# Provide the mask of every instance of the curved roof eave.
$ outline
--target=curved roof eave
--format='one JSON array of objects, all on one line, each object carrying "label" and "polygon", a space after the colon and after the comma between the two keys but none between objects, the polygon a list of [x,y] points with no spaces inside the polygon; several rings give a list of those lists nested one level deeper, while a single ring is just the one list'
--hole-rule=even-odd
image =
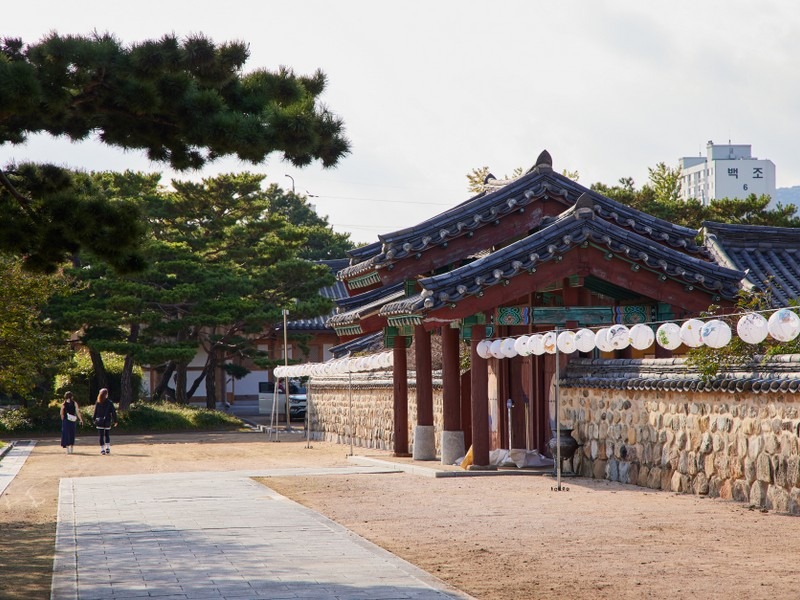
[{"label": "curved roof eave", "polygon": [[728,299],[735,297],[744,272],[704,261],[627,230],[598,216],[588,197],[564,212],[555,222],[525,238],[471,263],[447,273],[418,280],[423,290],[418,295],[388,304],[381,309],[380,315],[402,314],[422,311],[430,311],[479,293],[484,288],[529,271],[536,264],[549,261],[580,244],[591,242],[608,247],[611,252],[625,254],[628,259],[669,276],[719,294]]}]

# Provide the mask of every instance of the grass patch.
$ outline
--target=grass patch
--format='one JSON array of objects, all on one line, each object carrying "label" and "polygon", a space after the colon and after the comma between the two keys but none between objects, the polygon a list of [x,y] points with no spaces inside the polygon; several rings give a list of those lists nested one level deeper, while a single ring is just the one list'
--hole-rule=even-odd
[{"label": "grass patch", "polygon": [[[118,411],[119,426],[114,430],[121,433],[176,432],[239,429],[243,423],[234,416],[217,411],[164,402],[158,403],[136,402],[125,412]],[[60,431],[60,402],[56,401],[45,407],[12,409],[0,412],[0,435],[50,434]],[[92,418],[94,406],[80,407],[85,425],[79,428],[79,432],[93,429]]]}]

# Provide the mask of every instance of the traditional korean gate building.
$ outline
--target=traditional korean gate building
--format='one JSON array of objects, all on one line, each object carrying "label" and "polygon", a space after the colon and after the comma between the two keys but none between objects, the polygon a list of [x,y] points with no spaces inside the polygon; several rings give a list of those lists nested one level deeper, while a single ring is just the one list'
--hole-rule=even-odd
[{"label": "traditional korean gate building", "polygon": [[[555,365],[554,355],[516,357],[510,360],[483,359],[475,351],[478,342],[488,336],[515,336],[554,328],[657,321],[692,316],[714,304],[731,307],[745,275],[734,263],[722,264],[707,248],[696,243],[699,231],[671,224],[611,200],[554,171],[550,155],[545,150],[526,174],[511,181],[486,180],[486,191],[414,227],[380,236],[378,242],[351,252],[351,265],[338,273],[352,297],[339,302],[340,312],[328,321],[346,343],[382,331],[385,344],[395,349],[394,388],[394,452],[401,456],[409,452],[406,348],[414,338],[417,403],[413,449],[416,458],[433,458],[434,442],[430,344],[430,334],[440,335],[443,357],[442,462],[463,454],[465,441],[472,443],[475,466],[488,465],[490,447],[511,446],[544,450],[551,433],[550,399]],[[459,338],[471,341],[471,371],[467,383],[459,378]],[[462,409],[462,382],[469,386],[469,411]],[[645,354],[630,350],[618,352],[618,358],[641,358]],[[509,423],[505,404],[509,398],[514,400]],[[656,346],[656,358],[671,355]]]}]

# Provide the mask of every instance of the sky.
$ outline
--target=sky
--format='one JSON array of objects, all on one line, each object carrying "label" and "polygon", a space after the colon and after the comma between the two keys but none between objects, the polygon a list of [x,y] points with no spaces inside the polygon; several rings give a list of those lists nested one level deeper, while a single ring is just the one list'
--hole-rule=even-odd
[{"label": "sky", "polygon": [[109,31],[126,44],[174,33],[180,36],[202,33],[219,43],[238,39],[248,43],[251,55],[244,71],[287,65],[300,75],[321,69],[329,80],[322,101],[344,121],[353,150],[333,170],[316,164],[299,170],[274,155],[258,166],[226,158],[198,171],[177,174],[135,152],[122,152],[93,141],[78,143],[36,135],[20,146],[0,146],[0,164],[37,160],[85,170],[162,171],[165,184],[173,177],[196,180],[222,173],[247,171],[266,174],[267,180],[305,195],[336,231],[349,232],[354,243],[376,242],[378,235],[413,226],[469,198],[466,174],[485,165],[498,177],[533,166],[542,149],[551,152],[555,171],[576,171],[583,186],[632,176],[638,186],[647,181],[648,168],[662,162],[677,167],[679,157],[704,155],[707,141],[752,145],[753,157],[774,161],[778,188],[799,185],[800,87],[796,61],[800,53],[800,13],[795,0],[650,0],[561,0],[441,0],[365,1],[357,0],[163,1],[142,0],[122,4],[89,0],[54,1],[28,0],[4,7],[0,35],[34,43],[53,30],[65,35]]}]

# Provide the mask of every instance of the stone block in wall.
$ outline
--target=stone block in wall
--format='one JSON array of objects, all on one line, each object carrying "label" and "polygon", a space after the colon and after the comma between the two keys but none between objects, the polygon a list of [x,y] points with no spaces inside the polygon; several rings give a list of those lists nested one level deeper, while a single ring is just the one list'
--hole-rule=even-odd
[{"label": "stone block in wall", "polygon": [[704,473],[700,472],[693,478],[692,483],[692,491],[697,495],[709,495],[709,483],[708,479]]},{"label": "stone block in wall", "polygon": [[705,474],[710,477],[716,473],[715,464],[715,458],[716,458],[714,454],[706,454],[702,459],[702,469]]},{"label": "stone block in wall", "polygon": [[756,479],[756,461],[748,456],[744,460],[744,477],[750,486]]},{"label": "stone block in wall", "polygon": [[713,441],[712,437],[710,433],[706,431],[701,436],[698,446],[698,452],[701,454],[707,454],[713,451]]},{"label": "stone block in wall", "polygon": [[750,488],[752,484],[745,480],[740,479],[734,481],[731,491],[731,495],[732,499],[741,502],[750,502]]},{"label": "stone block in wall", "polygon": [[736,451],[739,456],[746,456],[748,453],[748,438],[743,432],[739,431],[736,435]]},{"label": "stone block in wall", "polygon": [[800,486],[800,457],[797,455],[793,455],[786,458],[786,483],[787,487],[796,487]]},{"label": "stone block in wall", "polygon": [[602,459],[598,459],[593,462],[592,469],[592,477],[596,479],[604,479],[606,476],[606,470],[607,460]]},{"label": "stone block in wall", "polygon": [[790,511],[790,495],[785,488],[775,485],[770,485],[767,490],[766,499],[766,508],[782,513],[786,513]]},{"label": "stone block in wall", "polygon": [[735,479],[740,479],[744,477],[744,473],[743,460],[737,456],[734,455],[730,457],[728,462],[729,466],[729,472],[728,477]]},{"label": "stone block in wall", "polygon": [[687,474],[689,471],[689,451],[683,450],[678,453],[678,459],[676,469],[679,473],[683,474]]},{"label": "stone block in wall", "polygon": [[721,453],[715,453],[714,456],[714,470],[718,473],[720,477],[724,478],[728,478],[730,476],[729,471],[729,458],[727,454]]},{"label": "stone block in wall", "polygon": [[729,493],[730,486],[729,482],[718,477],[713,476],[708,478],[708,495],[711,497],[720,497],[722,492],[723,485],[727,483]]},{"label": "stone block in wall", "polygon": [[794,487],[789,490],[789,512],[793,514],[800,514],[800,487]]},{"label": "stone block in wall", "polygon": [[613,457],[609,457],[606,468],[607,478],[611,481],[619,481],[619,461]]},{"label": "stone block in wall", "polygon": [[756,463],[756,480],[768,484],[773,482],[773,467],[769,454],[763,453],[758,456]]},{"label": "stone block in wall", "polygon": [[768,484],[761,481],[756,481],[750,486],[749,501],[750,503],[756,506],[762,507],[766,507],[767,499],[767,494]]},{"label": "stone block in wall", "polygon": [[677,493],[691,491],[687,485],[688,478],[684,475],[677,471],[675,471],[672,475],[668,489],[673,492]]},{"label": "stone block in wall", "polygon": [[636,484],[642,487],[648,487],[648,482],[650,474],[650,470],[647,466],[642,464],[643,465],[637,465],[638,469],[638,474]]},{"label": "stone block in wall", "polygon": [[675,473],[674,469],[668,467],[663,469],[662,468],[660,489],[666,490],[670,490],[674,473]]},{"label": "stone block in wall", "polygon": [[661,486],[663,471],[660,467],[652,467],[648,475],[647,487],[653,489],[661,489]]},{"label": "stone block in wall", "polygon": [[772,455],[778,453],[780,448],[779,439],[775,433],[769,432],[764,435],[764,451],[767,453]]},{"label": "stone block in wall", "polygon": [[619,478],[618,480],[622,483],[630,483],[630,467],[631,463],[628,461],[620,461],[618,464]]},{"label": "stone block in wall", "polygon": [[578,470],[576,471],[580,477],[591,478],[593,477],[593,461],[587,458],[580,461],[577,467]]},{"label": "stone block in wall", "polygon": [[787,474],[788,476],[788,461],[784,458],[779,456],[775,456],[772,461],[773,467],[773,476],[775,485],[783,487],[787,487],[789,484]]}]

